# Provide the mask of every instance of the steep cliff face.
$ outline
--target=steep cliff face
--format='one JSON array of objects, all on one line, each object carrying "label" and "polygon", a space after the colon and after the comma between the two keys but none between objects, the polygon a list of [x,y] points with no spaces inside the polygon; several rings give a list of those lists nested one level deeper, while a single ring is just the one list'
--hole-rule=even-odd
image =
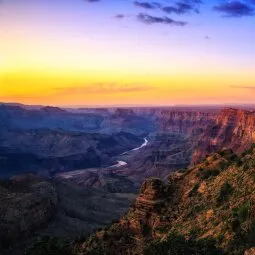
[{"label": "steep cliff face", "polygon": [[202,134],[207,125],[212,125],[217,113],[211,112],[189,111],[177,111],[163,110],[158,114],[157,118],[157,122],[159,126],[159,130],[163,132],[180,133],[187,135],[185,136],[194,135]]},{"label": "steep cliff face", "polygon": [[114,110],[112,114],[105,118],[101,125],[101,130],[104,132],[108,133],[112,133],[118,131],[123,131],[128,132],[134,134],[147,134],[151,132],[156,131],[156,127],[155,123],[153,119],[150,115],[136,112],[135,109],[118,109]]},{"label": "steep cliff face", "polygon": [[192,142],[195,149],[192,158],[191,162],[194,163],[198,162],[207,155],[224,147],[233,149],[237,154],[248,148],[255,142],[255,111],[241,110],[228,108],[219,112],[199,111],[181,111],[163,110],[156,113],[158,126],[160,132],[179,134],[189,137]]},{"label": "steep cliff face", "polygon": [[198,142],[197,148],[194,152],[192,162],[197,162],[204,157],[212,152],[214,152],[224,147],[233,149],[237,153],[239,153],[246,149],[250,147],[252,143],[255,143],[255,112],[235,109],[226,109],[222,110],[215,120],[211,125],[207,126],[203,134],[200,138]]},{"label": "steep cliff face", "polygon": [[247,250],[246,254],[252,254],[250,248],[255,246],[255,195],[254,190],[255,180],[254,176],[255,164],[255,150],[253,146],[240,157],[236,156],[231,150],[225,150],[207,157],[203,162],[189,169],[185,172],[176,172],[169,176],[168,184],[164,184],[158,179],[152,179],[145,181],[133,207],[129,211],[119,222],[104,230],[97,233],[79,246],[79,254],[112,254],[163,254],[200,254],[227,254],[238,255],[243,254]]},{"label": "steep cliff face", "polygon": [[13,178],[9,181],[0,182],[0,247],[7,248],[19,240],[30,236],[39,229],[49,222],[53,215],[57,204],[57,195],[55,190],[51,184],[32,175],[24,175]]}]

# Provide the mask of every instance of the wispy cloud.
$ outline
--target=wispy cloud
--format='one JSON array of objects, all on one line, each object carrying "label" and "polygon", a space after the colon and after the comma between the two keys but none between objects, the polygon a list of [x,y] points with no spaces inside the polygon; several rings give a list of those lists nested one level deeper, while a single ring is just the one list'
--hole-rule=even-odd
[{"label": "wispy cloud", "polygon": [[137,19],[141,22],[149,25],[154,24],[163,24],[177,26],[184,26],[188,23],[187,22],[181,21],[177,21],[167,17],[162,17],[152,16],[144,13],[140,13],[137,15]]},{"label": "wispy cloud", "polygon": [[238,89],[242,89],[255,91],[255,86],[249,86],[235,85],[231,85],[230,87]]},{"label": "wispy cloud", "polygon": [[121,20],[125,18],[127,16],[123,14],[117,14],[113,17],[116,19]]},{"label": "wispy cloud", "polygon": [[213,10],[224,14],[224,17],[239,17],[248,16],[252,16],[255,14],[254,12],[254,8],[247,4],[239,1],[230,1],[232,2],[224,3],[220,4],[214,7]]},{"label": "wispy cloud", "polygon": [[179,1],[181,2],[176,2],[174,6],[166,6],[162,7],[162,11],[166,13],[170,14],[174,13],[175,14],[181,15],[192,12],[199,13],[198,4],[196,1],[195,3],[192,1],[185,1],[187,2]]},{"label": "wispy cloud", "polygon": [[59,87],[54,90],[56,95],[65,95],[84,94],[107,94],[124,93],[141,92],[148,91],[153,89],[153,87],[147,85],[137,84],[125,84],[105,83],[101,83],[99,84],[95,84],[83,86],[68,87],[64,87],[64,88]]},{"label": "wispy cloud", "polygon": [[[195,13],[200,13],[200,7],[207,2],[200,0],[176,0],[162,1],[164,0],[148,1],[144,0],[142,1],[137,0],[129,2],[136,7],[141,8],[151,13],[139,13],[135,15],[138,19],[137,20],[145,24],[165,24],[170,25],[183,26],[187,25],[187,22],[181,21],[177,21],[168,15],[185,15]],[[221,13],[223,17],[234,17],[255,16],[255,0],[235,0],[229,1],[217,0],[215,5],[212,10]],[[124,14],[118,14],[114,16],[117,20],[121,20],[128,16]],[[90,3],[102,2],[102,0],[82,0]],[[161,11],[169,16],[157,16],[159,11]],[[112,0],[105,0],[105,2],[108,1],[110,2]],[[155,12],[155,14],[152,13]]]},{"label": "wispy cloud", "polygon": [[94,3],[95,2],[100,2],[102,0],[83,0],[86,2]]},{"label": "wispy cloud", "polygon": [[161,7],[161,4],[157,2],[151,2],[153,3],[147,2],[133,1],[135,2],[133,2],[136,7],[140,7],[146,9],[156,9]]},{"label": "wispy cloud", "polygon": [[133,2],[136,7],[140,7],[146,9],[152,9],[150,10],[156,9],[161,7],[161,4],[157,2],[151,2],[153,3],[149,2],[145,2],[135,1]]}]

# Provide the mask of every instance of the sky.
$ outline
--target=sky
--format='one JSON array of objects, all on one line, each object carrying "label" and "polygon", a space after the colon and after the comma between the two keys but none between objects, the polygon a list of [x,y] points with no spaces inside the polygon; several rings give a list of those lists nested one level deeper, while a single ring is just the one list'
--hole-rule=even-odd
[{"label": "sky", "polygon": [[216,0],[155,0],[149,1],[113,0],[0,0],[0,101],[61,106],[114,105],[165,105],[188,104],[245,104],[254,103],[255,89],[255,0],[232,1]]}]

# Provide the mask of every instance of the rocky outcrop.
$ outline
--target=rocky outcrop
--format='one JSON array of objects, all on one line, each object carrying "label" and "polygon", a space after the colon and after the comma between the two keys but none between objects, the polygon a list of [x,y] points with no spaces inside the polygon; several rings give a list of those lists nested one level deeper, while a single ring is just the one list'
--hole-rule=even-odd
[{"label": "rocky outcrop", "polygon": [[195,163],[202,159],[207,155],[218,150],[225,147],[230,148],[235,152],[239,154],[240,153],[251,146],[252,143],[255,143],[255,111],[248,111],[229,108],[222,111],[220,113],[217,117],[212,125],[207,126],[203,134],[200,138],[198,142],[197,148],[194,152],[192,162]]},{"label": "rocky outcrop", "polygon": [[198,135],[202,133],[207,126],[212,124],[217,114],[213,112],[190,111],[189,110],[185,111],[179,111],[163,110],[158,114],[157,118],[157,122],[159,126],[159,130],[162,132],[179,133],[183,134],[187,136],[194,135]]},{"label": "rocky outcrop", "polygon": [[188,109],[184,111],[167,109],[163,109],[154,113],[155,114],[159,132],[167,133],[180,134],[188,138],[189,138],[195,149],[193,153],[191,163],[196,163],[205,158],[205,156],[217,151],[225,147],[227,148],[231,148],[234,152],[239,153],[250,147],[255,141],[255,112],[250,110],[243,110],[230,108],[226,108],[218,112],[216,111],[192,111]]},{"label": "rocky outcrop", "polygon": [[[140,195],[137,197],[136,202],[134,208],[132,208],[131,212],[134,216],[128,221],[123,220],[122,225],[129,225],[131,230],[133,230],[141,239],[145,235],[149,234],[151,226],[157,223],[157,216],[160,212],[160,211],[163,206],[167,196],[167,191],[165,186],[161,180],[156,178],[152,178],[147,180],[143,183],[140,191]],[[150,234],[153,235],[153,233]]]},{"label": "rocky outcrop", "polygon": [[15,244],[15,242],[30,236],[36,231],[47,224],[52,219],[57,203],[57,195],[53,186],[48,182],[31,175],[24,175],[22,176],[15,177],[8,181],[2,181],[0,184],[0,247],[7,248],[11,245]]},{"label": "rocky outcrop", "polygon": [[255,255],[255,248],[252,248],[250,249],[246,251],[245,251],[244,255]]},{"label": "rocky outcrop", "polygon": [[230,150],[224,150],[213,154],[197,165],[189,168],[186,172],[177,172],[170,175],[168,184],[164,184],[158,179],[150,179],[144,182],[134,205],[125,216],[121,218],[119,222],[93,236],[79,247],[82,255],[95,254],[127,254],[162,254],[189,254],[193,255],[216,254],[253,254],[253,249],[249,250],[254,239],[255,196],[254,192],[255,178],[254,180],[255,158],[254,148],[252,148],[239,157]]}]

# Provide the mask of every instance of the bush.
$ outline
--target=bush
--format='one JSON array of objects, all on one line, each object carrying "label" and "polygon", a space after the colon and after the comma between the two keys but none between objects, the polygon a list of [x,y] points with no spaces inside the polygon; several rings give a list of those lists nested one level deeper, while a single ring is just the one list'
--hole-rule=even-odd
[{"label": "bush", "polygon": [[222,186],[220,190],[219,194],[217,198],[217,203],[220,203],[227,200],[229,195],[231,194],[233,190],[232,185],[227,182],[225,182]]},{"label": "bush", "polygon": [[25,253],[23,254],[28,255],[71,255],[71,254],[68,249],[67,245],[56,238],[44,237],[40,238],[38,238],[36,242],[26,249]]},{"label": "bush", "polygon": [[162,242],[158,241],[154,242],[145,249],[144,254],[147,255],[166,255],[170,254],[177,255],[219,255],[223,254],[220,250],[216,248],[215,241],[216,240],[208,239],[203,239],[199,240],[191,239],[186,240],[184,236],[179,234],[174,233],[170,233],[167,240]]},{"label": "bush", "polygon": [[210,177],[214,177],[220,174],[220,171],[217,169],[206,169],[200,168],[198,174],[197,172],[197,177],[203,179],[201,180],[206,180],[210,178]]},{"label": "bush", "polygon": [[251,155],[253,153],[253,149],[255,149],[255,144],[252,144],[250,149],[247,150],[242,153],[242,155],[243,157],[247,155]]},{"label": "bush", "polygon": [[219,175],[220,171],[217,169],[206,169],[208,170],[204,170],[200,172],[201,179],[204,180],[211,178],[209,177],[214,177],[218,175]]},{"label": "bush", "polygon": [[250,210],[250,206],[249,202],[246,202],[237,209],[235,211],[238,217],[238,219],[242,224],[242,222],[246,221],[247,217],[248,218]]},{"label": "bush", "polygon": [[196,183],[193,187],[191,191],[189,193],[189,197],[190,197],[196,194],[199,188],[199,183]]}]

